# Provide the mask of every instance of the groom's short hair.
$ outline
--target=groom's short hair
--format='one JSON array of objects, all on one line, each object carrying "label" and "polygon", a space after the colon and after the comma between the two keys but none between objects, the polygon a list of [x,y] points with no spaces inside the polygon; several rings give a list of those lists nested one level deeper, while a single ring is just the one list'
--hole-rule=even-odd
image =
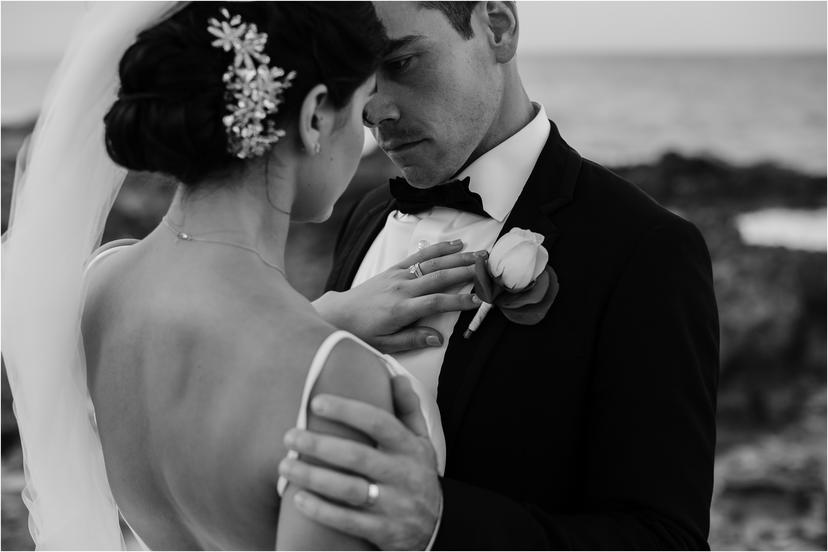
[{"label": "groom's short hair", "polygon": [[478,2],[474,1],[461,1],[457,2],[447,1],[421,1],[418,6],[428,9],[434,9],[443,13],[447,18],[452,26],[463,38],[468,39],[474,35],[471,23],[471,14]]}]

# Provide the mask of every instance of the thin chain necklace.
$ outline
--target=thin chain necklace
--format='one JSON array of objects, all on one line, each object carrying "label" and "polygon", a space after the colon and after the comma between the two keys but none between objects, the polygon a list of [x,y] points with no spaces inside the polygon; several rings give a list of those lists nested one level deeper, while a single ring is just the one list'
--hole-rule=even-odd
[{"label": "thin chain necklace", "polygon": [[179,239],[185,241],[208,243],[235,247],[253,253],[266,265],[276,270],[286,277],[286,273],[283,268],[269,261],[263,257],[259,251],[252,247],[232,242],[227,241],[196,237],[173,226],[169,221],[165,215],[161,222]]}]

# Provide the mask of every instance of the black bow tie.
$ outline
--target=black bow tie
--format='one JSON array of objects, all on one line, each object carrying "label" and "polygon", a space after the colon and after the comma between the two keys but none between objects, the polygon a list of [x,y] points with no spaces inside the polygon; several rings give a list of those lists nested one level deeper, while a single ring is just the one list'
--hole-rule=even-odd
[{"label": "black bow tie", "polygon": [[416,214],[430,209],[436,206],[448,207],[486,217],[490,217],[483,208],[482,198],[476,193],[469,190],[470,177],[460,180],[456,180],[424,189],[412,187],[404,178],[398,177],[390,180],[390,191],[397,202],[397,209],[401,212],[408,214]]}]

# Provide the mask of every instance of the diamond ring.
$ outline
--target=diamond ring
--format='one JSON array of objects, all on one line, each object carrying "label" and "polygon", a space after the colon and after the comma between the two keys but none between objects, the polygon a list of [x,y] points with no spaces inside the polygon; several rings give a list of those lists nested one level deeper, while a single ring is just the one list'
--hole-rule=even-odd
[{"label": "diamond ring", "polygon": [[420,278],[424,276],[424,272],[423,274],[419,261],[410,266],[408,270],[410,274],[414,275],[415,278]]},{"label": "diamond ring", "polygon": [[364,503],[364,507],[370,507],[374,505],[377,501],[380,493],[378,485],[374,483],[368,483],[366,499]]}]

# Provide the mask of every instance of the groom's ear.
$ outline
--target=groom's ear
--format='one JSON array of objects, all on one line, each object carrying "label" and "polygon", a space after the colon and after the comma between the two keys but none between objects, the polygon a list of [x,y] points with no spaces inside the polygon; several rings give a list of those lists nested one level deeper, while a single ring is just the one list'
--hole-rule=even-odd
[{"label": "groom's ear", "polygon": [[486,25],[487,37],[494,52],[498,63],[507,63],[513,59],[517,50],[519,25],[516,6],[514,2],[485,2]]},{"label": "groom's ear", "polygon": [[325,136],[329,135],[334,125],[334,112],[330,105],[327,87],[322,84],[318,84],[307,93],[301,107],[298,127],[301,144],[306,152],[318,151],[317,146]]}]

